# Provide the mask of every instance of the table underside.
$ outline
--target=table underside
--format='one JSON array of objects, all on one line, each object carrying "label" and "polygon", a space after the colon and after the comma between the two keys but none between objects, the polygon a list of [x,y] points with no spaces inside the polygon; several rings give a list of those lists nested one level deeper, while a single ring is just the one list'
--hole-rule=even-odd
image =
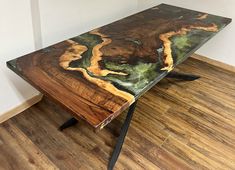
[{"label": "table underside", "polygon": [[185,60],[208,40],[231,22],[231,19],[163,4],[160,5],[94,30],[27,55],[15,59],[8,62],[8,67],[34,86],[45,95],[56,101],[73,114],[74,117],[84,119],[91,125],[96,128],[102,128],[127,108],[145,92],[153,86],[170,72],[179,64]]}]

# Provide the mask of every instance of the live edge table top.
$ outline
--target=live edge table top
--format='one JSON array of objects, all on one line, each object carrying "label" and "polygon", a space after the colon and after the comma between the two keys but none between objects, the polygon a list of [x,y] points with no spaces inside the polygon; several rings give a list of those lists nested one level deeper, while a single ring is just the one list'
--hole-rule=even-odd
[{"label": "live edge table top", "polygon": [[72,113],[74,117],[83,119],[96,128],[102,128],[123,111],[126,109],[146,91],[154,85],[170,72],[174,67],[186,59],[201,46],[214,35],[231,22],[231,19],[194,11],[164,4],[160,5],[88,32],[68,40],[64,41],[43,49],[7,62],[7,66],[43,93],[58,102]]}]

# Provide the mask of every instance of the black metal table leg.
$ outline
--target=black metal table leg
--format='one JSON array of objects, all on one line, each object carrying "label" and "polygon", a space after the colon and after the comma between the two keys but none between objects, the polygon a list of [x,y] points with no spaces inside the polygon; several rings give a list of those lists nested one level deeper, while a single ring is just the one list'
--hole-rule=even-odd
[{"label": "black metal table leg", "polygon": [[134,110],[135,112],[135,106],[136,108],[137,101],[135,101],[129,108],[129,110],[127,114],[126,118],[121,129],[120,134],[118,138],[117,143],[114,149],[108,165],[108,170],[112,170],[119,156],[120,152],[122,148],[123,143],[129,127],[133,114]]},{"label": "black metal table leg", "polygon": [[200,76],[196,75],[182,73],[174,72],[175,71],[168,73],[169,74],[165,77],[169,78],[173,78],[187,81],[192,81],[200,78]]},{"label": "black metal table leg", "polygon": [[60,129],[58,130],[62,131],[67,128],[72,126],[78,123],[78,120],[74,118],[72,118],[68,120],[58,128]]}]

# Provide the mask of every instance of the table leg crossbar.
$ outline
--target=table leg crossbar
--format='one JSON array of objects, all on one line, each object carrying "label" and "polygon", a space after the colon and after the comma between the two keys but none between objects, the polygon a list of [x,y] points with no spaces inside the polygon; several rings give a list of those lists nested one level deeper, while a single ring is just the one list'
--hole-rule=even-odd
[{"label": "table leg crossbar", "polygon": [[78,123],[78,120],[74,118],[72,118],[68,120],[64,123],[58,128],[61,132],[62,131],[67,128],[72,126]]},{"label": "table leg crossbar", "polygon": [[197,75],[189,74],[182,73],[171,71],[173,72],[167,73],[169,74],[165,77],[170,78],[171,78],[187,81],[193,81],[200,78],[201,77]]}]

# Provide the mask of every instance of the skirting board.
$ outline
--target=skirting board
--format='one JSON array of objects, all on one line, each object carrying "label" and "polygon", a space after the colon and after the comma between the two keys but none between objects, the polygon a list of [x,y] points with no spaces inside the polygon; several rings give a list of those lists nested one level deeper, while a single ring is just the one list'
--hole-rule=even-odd
[{"label": "skirting board", "polygon": [[[26,101],[20,105],[9,111],[0,116],[0,123],[1,123],[20,113],[27,109],[33,105],[37,103],[41,100],[43,95],[42,94],[38,94],[40,95],[35,96],[30,99]],[[196,54],[193,54],[192,57],[194,58],[218,67],[231,71],[235,73],[235,67],[218,61]]]},{"label": "skirting board", "polygon": [[37,103],[42,99],[43,95],[41,94],[34,96],[21,104],[18,106],[10,110],[5,113],[3,113],[0,117],[0,123],[1,123],[20,113],[27,109],[33,105]]},{"label": "skirting board", "polygon": [[196,54],[193,54],[191,57],[207,63],[218,67],[226,70],[231,71],[235,73],[235,67],[231,65],[220,62],[221,61],[214,60],[210,58]]}]

